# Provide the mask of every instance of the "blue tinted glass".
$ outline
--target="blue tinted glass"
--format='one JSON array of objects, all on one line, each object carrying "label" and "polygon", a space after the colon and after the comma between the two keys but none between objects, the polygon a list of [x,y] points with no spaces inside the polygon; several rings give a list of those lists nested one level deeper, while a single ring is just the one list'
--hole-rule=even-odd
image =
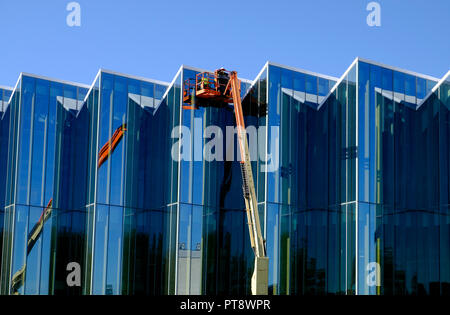
[{"label": "blue tinted glass", "polygon": [[[98,130],[99,134],[98,152],[107,145],[114,131],[112,125],[113,103],[114,98],[113,97],[114,77],[111,75],[106,73],[102,73],[101,81],[100,110],[100,114]],[[111,159],[108,158],[100,167],[98,170],[97,197],[97,202],[105,204],[109,203],[109,183],[110,165]]]},{"label": "blue tinted glass", "polygon": [[122,272],[122,242],[123,212],[123,208],[119,207],[110,207],[108,235],[108,243],[107,266],[106,283],[105,294],[110,295],[118,295],[121,293],[120,288]]},{"label": "blue tinted glass", "polygon": [[325,96],[328,94],[329,90],[329,82],[327,79],[319,78],[318,79],[318,95],[321,96]]},{"label": "blue tinted glass", "polygon": [[191,252],[191,261],[193,268],[191,268],[190,281],[190,294],[195,295],[202,294],[202,277],[198,275],[202,272],[200,262],[203,256],[202,253],[203,216],[203,206],[193,206],[192,219],[192,227],[191,246],[190,244]]},{"label": "blue tinted glass", "polygon": [[428,94],[433,88],[436,84],[437,82],[429,80],[426,80],[427,84],[426,87],[427,93],[425,94]]},{"label": "blue tinted glass", "polygon": [[3,100],[6,102],[8,102],[12,94],[12,91],[8,90],[4,90],[4,95]]},{"label": "blue tinted glass", "polygon": [[127,92],[127,80],[129,80],[125,78],[120,76],[115,76],[114,85],[114,91],[119,93],[126,94]]},{"label": "blue tinted glass", "polygon": [[[19,275],[24,273],[26,268],[27,239],[29,206],[21,206],[17,205],[15,208],[14,220],[13,257],[12,267],[11,274],[13,276],[17,274]],[[19,292],[20,294],[24,294],[24,286],[19,285],[16,289],[12,289],[12,293]]]},{"label": "blue tinted glass", "polygon": [[[394,92],[400,93],[403,94],[405,93],[405,74],[401,72],[395,71],[394,72]],[[383,78],[384,80],[384,77]]]},{"label": "blue tinted glass", "polygon": [[88,89],[86,88],[78,87],[78,94],[77,98],[79,101],[83,101],[85,98],[88,92]]},{"label": "blue tinted glass", "polygon": [[68,85],[64,85],[64,97],[66,98],[77,99],[77,87]]},{"label": "blue tinted glass", "polygon": [[50,85],[48,81],[41,80],[37,80],[36,85],[36,94],[34,108],[33,130],[32,145],[33,150],[31,160],[30,204],[36,206],[44,206],[44,203],[48,204],[48,201],[43,200],[44,184],[45,159],[46,155],[46,145],[48,126],[49,95],[50,89]]},{"label": "blue tinted glass", "polygon": [[269,288],[273,288],[269,294],[275,294],[278,286],[278,276],[277,267],[279,256],[279,244],[277,240],[279,231],[278,232],[279,223],[279,206],[275,204],[269,204],[267,207],[267,225],[272,227],[266,237],[267,255],[269,258]]},{"label": "blue tinted glass", "polygon": [[107,261],[108,239],[109,206],[97,205],[95,219],[95,229],[93,265],[93,277],[92,281],[93,283],[92,294],[105,294],[106,280],[106,267]]},{"label": "blue tinted glass", "polygon": [[[269,66],[269,92],[268,115],[268,128],[267,155],[266,168],[268,168],[272,160],[268,153],[272,154],[276,151],[279,144],[277,136],[276,128],[280,126],[280,121],[281,103],[280,99],[281,93],[281,72],[279,67]],[[274,202],[278,202],[278,190],[277,186],[279,174],[278,170],[277,170],[267,172],[267,183],[268,187],[272,187],[271,189],[267,189],[267,201]]]},{"label": "blue tinted glass", "polygon": [[[38,238],[31,250],[27,255],[26,270],[26,276],[25,294],[34,295],[39,294],[40,285],[40,281],[41,259],[41,255],[47,253],[42,253],[42,238]],[[28,231],[27,236],[32,231],[38,221],[40,217],[42,212],[42,208],[30,207],[29,216]]]},{"label": "blue tinted glass", "polygon": [[370,125],[371,107],[373,107],[373,100],[371,105],[370,101],[372,98],[370,85],[370,66],[366,63],[360,62],[359,67],[359,115],[358,119],[359,123],[359,156],[360,160],[359,167],[359,200],[364,201],[369,201],[371,197],[371,190],[374,180],[373,175],[370,171],[370,159],[372,155],[370,151],[370,142],[371,130]]},{"label": "blue tinted glass", "polygon": [[424,99],[427,93],[426,88],[426,80],[418,77],[417,80],[417,98],[420,99]]},{"label": "blue tinted glass", "polygon": [[62,106],[61,101],[61,97],[63,94],[63,85],[59,83],[54,83],[52,82],[50,86],[49,104],[48,115],[48,124],[47,147],[47,160],[45,180],[45,196],[43,201],[45,206],[53,197],[53,190],[55,167],[55,155],[57,151],[56,146],[56,127],[62,128],[63,123],[60,118],[57,122],[57,109],[61,110]]},{"label": "blue tinted glass", "polygon": [[406,95],[415,97],[416,95],[416,77],[409,75],[405,75],[405,93]]},{"label": "blue tinted glass", "polygon": [[180,261],[178,267],[181,272],[178,273],[178,290],[177,294],[181,294],[185,295],[189,293],[189,289],[188,284],[190,272],[191,244],[191,240],[192,224],[191,226],[192,218],[192,205],[180,204],[179,215],[179,223],[178,240],[177,249],[178,253],[178,257],[183,257],[184,259]]},{"label": "blue tinted glass", "polygon": [[142,95],[149,97],[153,97],[154,95],[155,85],[152,83],[146,82],[142,82]]},{"label": "blue tinted glass", "polygon": [[153,109],[155,107],[154,94],[155,86],[153,83],[143,82],[142,82],[141,86],[142,96],[141,101],[141,105],[145,108]]},{"label": "blue tinted glass", "polygon": [[393,71],[389,69],[383,68],[381,68],[382,84],[383,91],[384,90],[392,91],[393,89]]},{"label": "blue tinted glass", "polygon": [[101,74],[101,78],[100,85],[101,83],[101,88],[105,90],[112,90],[114,85],[114,77],[113,75],[108,73],[102,72]]},{"label": "blue tinted glass", "polygon": [[281,73],[282,73],[281,79],[281,83],[282,87],[284,87],[288,89],[292,89],[293,81],[293,72],[289,70],[282,69]]},{"label": "blue tinted glass", "polygon": [[[157,110],[153,107],[166,88],[156,84],[103,74],[101,89],[97,82],[89,95],[87,106],[76,113],[71,112],[84,90],[73,87],[25,76],[0,124],[1,142],[7,134],[6,149],[1,152],[0,161],[13,161],[5,167],[7,184],[1,184],[11,204],[0,217],[5,223],[3,258],[1,291],[9,291],[11,278],[25,270],[25,282],[12,291],[31,294],[79,292],[65,286],[67,260],[83,262],[83,292],[99,294],[249,294],[253,262],[241,189],[242,181],[238,163],[207,163],[192,150],[188,155],[195,160],[178,162],[171,157],[172,145],[178,141],[169,137],[172,129],[181,122],[190,129],[191,145],[201,153],[206,144],[201,135],[207,126],[235,126],[234,113],[229,109],[203,108],[193,111],[181,110],[181,76]],[[447,223],[449,198],[448,184],[449,86],[445,83],[418,109],[414,98],[423,99],[435,82],[361,62],[348,75],[320,109],[311,103],[324,99],[332,81],[270,65],[243,101],[247,126],[276,127],[265,131],[257,141],[263,157],[269,156],[269,162],[253,162],[261,218],[269,261],[269,293],[274,294],[354,294],[358,280],[358,294],[437,294],[447,292],[450,235]],[[31,233],[41,217],[44,208],[53,197],[55,210],[31,249],[27,250]],[[110,142],[118,128],[126,123],[126,131],[96,175],[99,149]],[[381,264],[382,287],[371,286],[366,283],[369,263]],[[279,148],[279,165],[270,169]],[[184,78],[196,76],[194,71],[185,70]],[[84,208],[97,209],[86,218]],[[98,185],[98,201],[92,199]],[[83,201],[85,193],[89,195],[88,202]]]},{"label": "blue tinted glass", "polygon": [[[51,267],[51,263],[52,255],[51,257],[52,240],[56,236],[52,236],[52,219],[50,216],[44,224],[41,239],[42,237],[42,247],[41,251],[42,255],[40,265],[40,283],[39,294],[44,295],[48,295],[53,293],[50,291],[51,275],[50,271]],[[85,222],[80,222],[74,221],[73,224],[74,226],[73,230],[81,229]],[[41,215],[42,213],[42,208],[38,208]]]},{"label": "blue tinted glass", "polygon": [[77,110],[80,110],[83,105],[83,103],[88,91],[88,89],[79,87],[77,89],[78,93],[77,91]]},{"label": "blue tinted glass", "polygon": [[[125,150],[126,146],[125,142],[127,138],[123,137],[121,139],[117,144],[110,156],[111,162],[111,170],[110,177],[111,183],[110,204],[117,205],[123,205],[124,181]],[[113,136],[127,121],[126,115],[127,113],[128,96],[127,89],[127,79],[116,75],[114,85],[113,115],[112,128]]]},{"label": "blue tinted glass", "polygon": [[370,81],[373,87],[376,88],[381,88],[382,86],[381,72],[381,68],[377,66],[373,65],[370,65]]},{"label": "blue tinted glass", "polygon": [[167,87],[162,85],[156,84],[155,87],[155,99],[160,100],[164,94],[167,88]]},{"label": "blue tinted glass", "polygon": [[305,92],[305,75],[302,73],[295,73],[294,76],[294,90],[296,91]]},{"label": "blue tinted glass", "polygon": [[20,134],[18,155],[19,163],[17,167],[18,171],[17,188],[17,202],[23,204],[29,204],[28,194],[29,190],[29,174],[30,170],[29,168],[30,156],[31,134],[32,110],[35,99],[35,79],[24,76],[22,81],[23,93],[21,105],[21,114],[19,126],[19,134]]},{"label": "blue tinted glass", "polygon": [[329,90],[331,91],[334,86],[335,86],[337,82],[332,80],[330,80],[329,83]]},{"label": "blue tinted glass", "polygon": [[194,146],[193,155],[192,176],[192,202],[195,204],[202,204],[204,187],[203,170],[203,163],[204,141],[202,141],[203,136],[204,132],[205,119],[204,110],[194,110],[193,136],[193,144]]},{"label": "blue tinted glass", "polygon": [[141,93],[141,82],[137,80],[129,79],[128,80],[128,92],[133,94],[140,95]]},{"label": "blue tinted glass", "polygon": [[306,79],[306,92],[315,95],[317,95],[317,77],[312,76],[308,75],[305,75]]}]

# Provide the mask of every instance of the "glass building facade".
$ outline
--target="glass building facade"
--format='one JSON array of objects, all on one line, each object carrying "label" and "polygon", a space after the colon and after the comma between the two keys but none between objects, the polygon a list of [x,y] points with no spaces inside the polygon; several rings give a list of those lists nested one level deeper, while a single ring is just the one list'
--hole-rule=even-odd
[{"label": "glass building facade", "polygon": [[57,220],[53,222],[53,215],[47,216],[46,221],[40,219],[44,217],[43,212],[51,204],[55,194],[55,175],[58,161],[56,157],[60,150],[62,143],[57,140],[66,131],[86,94],[88,87],[51,80],[22,73],[7,105],[3,107],[2,123],[9,126],[1,136],[8,134],[7,139],[2,139],[2,161],[6,166],[3,170],[5,175],[2,179],[3,196],[4,225],[2,257],[1,290],[2,294],[49,294],[52,284],[52,264],[62,256],[52,254],[52,229],[58,225]]},{"label": "glass building facade", "polygon": [[[176,241],[174,287],[174,294],[246,294],[250,292],[249,284],[253,259],[247,227],[242,193],[239,162],[234,158],[237,154],[237,142],[234,129],[227,132],[227,126],[234,126],[234,113],[231,105],[224,108],[202,107],[196,110],[183,110],[181,83],[189,79],[195,79],[196,75],[204,70],[182,66],[164,102],[178,114],[176,124],[183,127],[172,134],[175,141],[171,148],[175,151],[174,180],[176,194],[173,198]],[[241,96],[244,96],[250,85],[248,81],[242,81]],[[247,116],[247,125],[255,126],[257,118]],[[226,160],[227,152],[234,156]]]},{"label": "glass building facade", "polygon": [[[4,110],[7,106],[12,93],[12,88],[0,86],[0,116],[1,114],[0,123],[0,147],[4,148],[4,147],[8,145],[9,133],[9,120],[7,116],[4,116]],[[6,184],[5,177],[6,179],[7,159],[7,150],[0,150],[0,191],[4,191],[6,188]],[[4,223],[4,208],[5,204],[4,195],[0,193],[0,262],[2,256]]]},{"label": "glass building facade", "polygon": [[[22,73],[15,88],[0,88],[0,258],[0,294],[103,295],[152,295],[249,294],[254,258],[250,245],[242,186],[233,104],[188,110],[183,104],[183,83],[205,70],[183,66],[169,83],[100,70],[91,87]],[[242,80],[241,93],[261,221],[269,263],[269,294],[280,295],[417,295],[450,294],[449,134],[450,80],[448,73],[442,80],[357,58],[340,79],[268,62],[253,81]],[[74,262],[81,266],[81,286],[69,286],[67,265]]]},{"label": "glass building facade", "polygon": [[[166,83],[132,77],[105,71],[100,71],[86,99],[86,116],[90,123],[83,125],[88,128],[87,151],[87,173],[85,185],[86,197],[85,206],[86,216],[86,243],[84,257],[84,270],[83,293],[99,295],[135,294],[160,295],[168,290],[169,261],[166,256],[168,245],[165,236],[171,233],[166,231],[168,213],[170,213],[170,189],[171,183],[168,173],[170,157],[167,152],[171,114],[166,106],[161,106],[161,99],[167,88]],[[124,130],[123,136],[107,160],[101,164],[99,160],[100,153],[105,144],[114,141],[117,130]]]},{"label": "glass building facade", "polygon": [[[332,117],[328,117],[328,109],[319,109],[319,104],[323,101],[338,79],[268,63],[261,72],[244,101],[244,105],[255,108],[260,134],[258,138],[258,151],[263,153],[255,166],[259,209],[263,227],[269,261],[269,294],[318,294],[325,293],[324,286],[328,283],[326,270],[328,258],[337,260],[340,254],[338,242],[334,247],[329,247],[327,233],[337,233],[335,222],[327,220],[328,214],[332,212],[329,207],[335,206],[333,191],[324,196],[324,191],[329,189],[327,181],[336,179],[336,174],[327,169],[327,150],[335,149],[328,145],[329,132],[327,122],[333,123]],[[329,277],[339,277],[341,270],[333,270]]]},{"label": "glass building facade", "polygon": [[[357,109],[358,135],[357,170],[358,174],[357,193],[357,258],[356,264],[358,278],[357,289],[359,294],[424,295],[449,294],[449,239],[448,206],[449,188],[448,184],[449,146],[449,85],[448,76],[438,83],[430,78],[380,66],[371,62],[359,61],[356,65],[358,76],[358,90]],[[369,287],[366,280],[369,265],[374,262],[380,265],[381,278],[379,287]]]}]

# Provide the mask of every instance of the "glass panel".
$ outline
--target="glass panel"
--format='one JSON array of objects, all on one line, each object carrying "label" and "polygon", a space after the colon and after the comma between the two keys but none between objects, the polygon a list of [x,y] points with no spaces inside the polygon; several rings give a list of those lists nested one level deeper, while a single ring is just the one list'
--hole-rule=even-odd
[{"label": "glass panel", "polygon": [[419,104],[425,98],[427,93],[426,90],[426,80],[421,78],[417,77],[417,103]]},{"label": "glass panel", "polygon": [[191,202],[194,204],[201,205],[203,204],[204,178],[203,180],[204,174],[203,168],[204,162],[204,158],[203,154],[204,150],[204,142],[207,140],[203,140],[204,131],[207,126],[205,122],[204,116],[204,109],[199,110],[194,110],[194,119],[192,131],[192,137],[193,153],[192,151],[193,158],[193,162],[190,167],[192,168],[191,172],[191,177],[190,184],[192,188],[192,197]]},{"label": "glass panel", "polygon": [[95,224],[94,251],[93,256],[94,262],[93,262],[92,285],[92,294],[97,295],[102,295],[106,294],[106,272],[108,244],[108,237],[109,233],[108,229],[109,225],[109,207],[102,205],[96,205]]},{"label": "glass panel", "polygon": [[257,178],[257,192],[258,202],[265,201],[266,197],[266,173],[265,173],[267,157],[267,145],[266,141],[267,133],[267,83],[267,69],[261,75],[257,83],[257,89],[254,96],[257,101],[258,109],[258,162],[257,169],[258,173]]},{"label": "glass panel", "polygon": [[[122,136],[121,140],[111,139],[113,149],[110,157],[111,161],[110,188],[111,189],[110,196],[110,204],[115,205],[123,205],[124,183],[125,179],[124,178],[125,174],[124,170],[125,164],[125,159],[126,137]],[[112,133],[116,134],[119,129],[127,123],[127,116],[126,118],[128,99],[127,79],[117,76],[116,75],[114,86],[113,111],[112,120]],[[119,141],[114,144],[113,141]]]},{"label": "glass panel", "polygon": [[[52,277],[50,270],[52,254],[51,252],[52,242],[52,230],[53,220],[51,215],[44,223],[43,229],[41,237],[42,241],[42,251],[40,275],[40,289],[39,294],[45,295],[54,294],[50,291],[51,283],[55,280]],[[41,215],[43,210],[40,207]],[[79,248],[80,251],[84,249]],[[81,247],[81,244],[78,245]]]},{"label": "glass panel", "polygon": [[33,134],[31,170],[31,175],[30,204],[36,206],[44,206],[44,192],[46,160],[47,151],[46,146],[48,131],[49,91],[49,81],[37,80],[36,83],[36,100],[34,105]]},{"label": "glass panel", "polygon": [[56,83],[50,83],[50,90],[48,111],[47,126],[47,138],[46,142],[47,148],[46,156],[45,179],[45,190],[44,195],[43,206],[46,206],[53,197],[53,190],[55,167],[56,141],[56,132],[57,128],[62,128],[63,121],[57,121],[56,113],[58,108],[62,108],[62,104],[58,100],[58,96],[62,95],[63,91],[63,85]]},{"label": "glass panel", "polygon": [[377,293],[377,283],[380,279],[377,276],[377,270],[379,270],[379,248],[380,240],[375,238],[375,231],[376,217],[375,206],[364,203],[358,203],[358,237],[358,281],[359,285],[358,290],[358,294],[367,295],[373,295]]},{"label": "glass panel", "polygon": [[358,67],[359,71],[359,96],[358,105],[359,115],[358,119],[359,125],[359,145],[358,143],[359,150],[358,154],[359,158],[359,193],[358,200],[370,202],[369,201],[373,200],[373,191],[375,176],[370,163],[373,155],[371,151],[371,141],[373,137],[372,129],[374,120],[371,114],[373,107],[373,95],[370,84],[370,65],[360,62]]},{"label": "glass panel", "polygon": [[19,155],[18,159],[17,186],[17,203],[24,204],[29,204],[29,186],[30,166],[31,146],[32,116],[35,99],[35,79],[23,77],[23,94],[20,111],[19,135],[20,139],[18,154]]},{"label": "glass panel", "polygon": [[156,84],[155,87],[155,99],[157,100],[161,100],[167,88],[166,86],[161,86],[163,85]]},{"label": "glass panel", "polygon": [[[42,237],[39,237],[34,244],[27,246],[27,258],[26,269],[25,276],[26,274],[25,294],[30,295],[35,295],[39,294],[40,282],[41,259],[42,251]],[[29,237],[39,226],[38,222],[40,217],[42,213],[42,208],[30,207],[29,215],[28,230],[28,234],[27,240]]]},{"label": "glass panel", "polygon": [[318,102],[317,93],[318,95],[318,78],[313,76],[307,75],[305,75],[306,79],[306,101],[315,104],[319,103]]},{"label": "glass panel", "polygon": [[142,91],[141,106],[148,108],[153,110],[156,106],[154,99],[154,91],[155,87],[154,84],[149,83],[145,82],[142,82]]},{"label": "glass panel", "polygon": [[110,210],[108,226],[108,244],[107,263],[106,284],[105,295],[117,295],[121,293],[122,260],[122,244],[123,240],[122,236],[123,218],[123,208],[119,207],[110,207]]},{"label": "glass panel", "polygon": [[280,251],[279,247],[280,239],[280,218],[279,209],[278,205],[272,204],[267,204],[267,226],[269,227],[266,235],[266,239],[267,255],[269,258],[269,294],[274,295],[278,294],[279,282],[279,265],[280,261],[279,259]]},{"label": "glass panel", "polygon": [[411,106],[416,104],[416,77],[409,75],[405,75],[405,100],[406,102],[411,104]]},{"label": "glass panel", "polygon": [[179,228],[178,237],[178,268],[177,273],[178,277],[177,282],[177,295],[186,295],[190,294],[190,281],[191,261],[192,251],[191,246],[192,242],[191,238],[192,234],[192,206],[183,204],[180,204],[179,216],[179,220],[178,224]]},{"label": "glass panel", "polygon": [[190,295],[198,295],[202,294],[202,257],[203,250],[202,239],[203,223],[202,225],[203,215],[203,206],[193,206],[192,219],[192,224],[191,249],[191,254],[190,287]]},{"label": "glass panel", "polygon": [[[113,132],[112,126],[113,104],[114,96],[113,92],[114,82],[114,76],[102,72],[101,81],[100,110],[99,127],[99,134],[98,153],[110,140]],[[110,173],[110,165],[111,159],[109,158],[98,168],[97,183],[97,202],[104,204],[109,203]]]},{"label": "glass panel", "polygon": [[268,123],[267,130],[268,134],[267,147],[267,164],[269,164],[266,168],[267,184],[267,202],[279,202],[279,188],[278,190],[280,174],[278,169],[269,169],[270,163],[273,162],[272,157],[275,159],[275,155],[269,157],[269,154],[273,154],[277,151],[279,144],[279,139],[274,131],[280,126],[281,100],[282,93],[281,88],[281,72],[279,68],[273,66],[269,66],[269,76],[270,80],[269,85],[269,94],[268,117]]},{"label": "glass panel", "polygon": [[12,278],[10,283],[16,283],[16,285],[10,287],[9,292],[12,294],[18,293],[22,295],[24,294],[25,274],[27,258],[27,239],[29,207],[25,206],[16,206],[14,216],[14,229],[13,258],[11,274]]}]

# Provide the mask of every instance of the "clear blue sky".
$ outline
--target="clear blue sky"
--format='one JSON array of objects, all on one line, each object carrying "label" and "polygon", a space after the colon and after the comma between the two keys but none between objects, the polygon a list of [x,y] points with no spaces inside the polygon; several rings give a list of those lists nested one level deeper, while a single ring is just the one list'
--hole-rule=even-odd
[{"label": "clear blue sky", "polygon": [[222,66],[239,71],[241,77],[253,79],[267,60],[339,77],[357,56],[438,77],[442,76],[450,69],[450,17],[450,0],[378,0],[382,10],[381,27],[370,28],[366,23],[366,5],[372,0],[228,0],[224,1],[152,0],[77,0],[81,6],[81,27],[68,27],[66,5],[72,0],[0,0],[0,29],[2,45],[0,51],[0,85],[14,86],[20,72],[28,72],[56,78],[90,84],[100,67],[130,74],[167,81],[171,81],[180,65],[184,64],[210,69]]}]

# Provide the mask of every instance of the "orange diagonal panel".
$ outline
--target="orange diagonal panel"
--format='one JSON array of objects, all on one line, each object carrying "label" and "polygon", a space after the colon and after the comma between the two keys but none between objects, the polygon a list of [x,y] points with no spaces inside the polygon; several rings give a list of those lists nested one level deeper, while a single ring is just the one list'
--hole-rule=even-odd
[{"label": "orange diagonal panel", "polygon": [[115,149],[122,139],[124,134],[127,129],[126,128],[127,124],[123,124],[117,129],[111,138],[102,148],[99,153],[98,160],[98,167],[99,169],[102,165],[102,164],[106,162],[109,157],[114,151]]}]

